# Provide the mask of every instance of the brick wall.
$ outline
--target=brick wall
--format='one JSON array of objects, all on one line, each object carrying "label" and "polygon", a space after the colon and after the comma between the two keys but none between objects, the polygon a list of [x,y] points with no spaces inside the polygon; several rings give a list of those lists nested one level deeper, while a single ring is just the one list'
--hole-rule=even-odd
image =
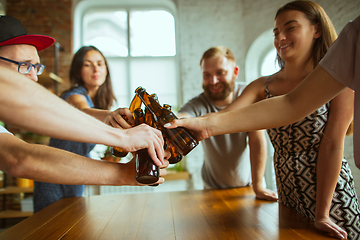
[{"label": "brick wall", "polygon": [[[6,5],[6,14],[15,17],[20,20],[29,33],[49,35],[55,38],[58,43],[64,48],[65,52],[60,52],[59,56],[58,75],[64,79],[68,79],[69,66],[71,62],[72,52],[72,15],[71,17],[72,9],[72,0],[7,0]],[[46,72],[54,72],[54,56],[55,48],[54,45],[38,53],[39,54],[41,61],[46,67]]]}]

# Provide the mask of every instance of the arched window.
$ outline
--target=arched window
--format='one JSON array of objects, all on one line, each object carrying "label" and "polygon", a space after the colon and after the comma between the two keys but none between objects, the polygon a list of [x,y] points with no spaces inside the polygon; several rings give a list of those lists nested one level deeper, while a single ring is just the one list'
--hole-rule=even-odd
[{"label": "arched window", "polygon": [[84,45],[93,45],[100,49],[108,60],[111,73],[114,91],[118,101],[117,106],[112,107],[128,107],[134,95],[134,91],[138,86],[142,86],[150,93],[156,93],[161,103],[166,103],[174,106],[178,106],[178,89],[176,49],[176,20],[175,7],[172,1],[168,0],[147,1],[141,0],[126,1],[122,0],[114,1],[105,0],[101,1],[82,1],[75,7],[74,18],[74,52]]},{"label": "arched window", "polygon": [[276,57],[276,50],[273,45],[273,33],[271,28],[259,36],[253,43],[250,47],[246,56],[245,63],[245,79],[247,83],[249,83],[255,80],[261,76],[265,76],[270,75],[278,71],[279,68],[275,61]]},{"label": "arched window", "polygon": [[268,52],[263,59],[261,64],[260,73],[261,76],[266,76],[271,75],[279,71],[279,67],[277,64],[276,59],[277,53],[275,48],[274,48]]}]

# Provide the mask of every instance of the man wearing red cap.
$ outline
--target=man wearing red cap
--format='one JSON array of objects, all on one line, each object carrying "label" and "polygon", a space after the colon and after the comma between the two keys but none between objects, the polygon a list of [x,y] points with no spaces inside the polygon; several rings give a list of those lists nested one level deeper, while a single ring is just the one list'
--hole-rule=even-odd
[{"label": "man wearing red cap", "polygon": [[0,19],[0,27],[1,25],[0,34],[0,65],[6,66],[15,69],[35,81],[37,81],[37,75],[40,75],[43,71],[45,67],[44,65],[40,64],[40,60],[37,52],[47,48],[54,44],[55,39],[49,36],[29,34],[19,21],[15,18],[10,16],[2,16]]},{"label": "man wearing red cap", "polygon": [[[74,108],[40,86],[20,75],[16,71],[35,81],[45,68],[40,62],[37,52],[51,46],[55,41],[52,37],[41,35],[28,34],[26,30],[17,19],[9,16],[0,16],[0,85],[0,119],[7,123],[41,134],[57,138],[75,141],[89,142],[122,147],[125,151],[133,152],[140,149],[147,148],[155,163],[161,165],[164,161],[163,140],[161,132],[148,126],[144,125],[124,130],[113,128]],[[134,175],[135,171],[134,161],[124,164],[96,161],[65,151],[41,145],[29,144],[13,136],[4,127],[0,126],[0,169],[16,177],[27,178],[46,182],[67,184],[110,185],[137,185]],[[162,183],[165,179],[161,178],[158,183]],[[162,169],[161,174],[166,173]]]}]

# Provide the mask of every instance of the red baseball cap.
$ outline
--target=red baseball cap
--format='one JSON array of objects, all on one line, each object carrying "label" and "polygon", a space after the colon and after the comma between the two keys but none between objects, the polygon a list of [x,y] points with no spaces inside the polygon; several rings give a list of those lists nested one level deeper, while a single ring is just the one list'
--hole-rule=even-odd
[{"label": "red baseball cap", "polygon": [[38,52],[49,47],[55,43],[55,39],[49,36],[44,35],[28,34],[27,30],[24,27],[19,20],[13,17],[9,16],[0,16],[0,46],[19,44],[26,44],[35,46]]}]

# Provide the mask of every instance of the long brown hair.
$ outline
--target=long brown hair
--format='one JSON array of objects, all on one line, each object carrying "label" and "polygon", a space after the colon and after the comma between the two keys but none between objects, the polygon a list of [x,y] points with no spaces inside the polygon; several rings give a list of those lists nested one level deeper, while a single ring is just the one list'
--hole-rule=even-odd
[{"label": "long brown hair", "polygon": [[[317,25],[318,23],[321,30],[321,36],[315,40],[315,42],[312,53],[313,68],[315,69],[328,50],[330,46],[337,38],[337,34],[335,29],[330,19],[323,8],[318,4],[314,2],[297,0],[298,1],[293,1],[286,4],[278,10],[275,16],[275,19],[282,13],[288,10],[295,10],[304,13],[312,25]],[[281,69],[284,68],[285,64],[284,60],[277,54],[277,61]],[[353,133],[353,120],[349,126],[346,133],[347,137]]]},{"label": "long brown hair", "polygon": [[94,99],[94,104],[95,108],[102,109],[110,109],[113,103],[116,99],[115,94],[114,96],[111,80],[110,73],[107,61],[106,59],[100,50],[93,46],[83,46],[76,52],[72,60],[70,71],[70,80],[72,88],[79,86],[84,86],[84,82],[81,76],[81,70],[83,66],[85,56],[88,51],[94,50],[100,53],[104,59],[105,65],[106,65],[107,73],[105,81],[98,89]]},{"label": "long brown hair", "polygon": [[[278,15],[288,10],[295,10],[304,13],[312,25],[319,25],[321,32],[321,36],[315,40],[315,42],[312,53],[313,67],[314,69],[326,53],[330,46],[337,38],[337,34],[335,29],[330,19],[323,8],[318,4],[314,2],[308,1],[293,1],[286,4],[278,10],[275,16],[275,20],[278,16]],[[280,68],[284,68],[285,64],[284,60],[277,54],[277,61],[280,67]]]}]

